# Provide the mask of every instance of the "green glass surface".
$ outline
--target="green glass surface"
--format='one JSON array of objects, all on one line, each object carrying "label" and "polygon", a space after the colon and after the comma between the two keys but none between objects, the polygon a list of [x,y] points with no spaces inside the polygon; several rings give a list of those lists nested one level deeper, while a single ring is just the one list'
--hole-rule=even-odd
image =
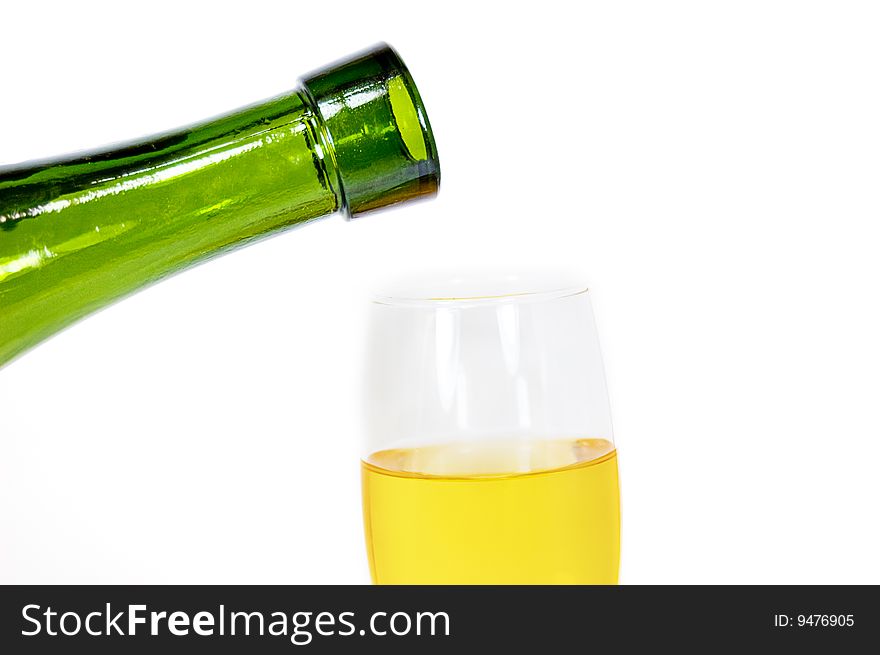
[{"label": "green glass surface", "polygon": [[439,166],[431,131],[415,85],[402,62],[390,47],[381,46],[306,77],[300,88],[273,99],[191,127],[100,152],[0,169],[0,366],[67,325],[117,299],[188,266],[258,238],[342,210],[352,217],[394,203],[435,194],[439,184]]}]

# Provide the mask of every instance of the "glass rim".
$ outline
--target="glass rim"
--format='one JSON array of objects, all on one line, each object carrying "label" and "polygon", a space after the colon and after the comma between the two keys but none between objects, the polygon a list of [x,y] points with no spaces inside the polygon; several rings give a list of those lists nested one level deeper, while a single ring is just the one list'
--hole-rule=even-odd
[{"label": "glass rim", "polygon": [[[542,282],[503,279],[503,284],[510,285],[507,289],[492,289],[492,283],[498,284],[498,278],[480,278],[485,281],[483,291],[478,285],[474,290],[457,292],[454,287],[462,284],[462,278],[457,278],[440,284],[445,284],[447,290],[438,291],[438,287],[422,290],[414,289],[375,293],[371,297],[372,304],[401,307],[442,308],[459,308],[503,304],[507,303],[516,304],[559,300],[588,293],[590,289],[587,285],[566,283],[549,284]],[[466,284],[475,284],[472,280],[465,279]]]}]

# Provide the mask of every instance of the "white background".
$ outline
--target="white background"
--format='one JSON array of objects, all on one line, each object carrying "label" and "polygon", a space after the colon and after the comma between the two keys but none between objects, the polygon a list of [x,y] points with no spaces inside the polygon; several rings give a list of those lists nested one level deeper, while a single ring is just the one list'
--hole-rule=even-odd
[{"label": "white background", "polygon": [[399,49],[418,82],[436,134],[444,176],[440,199],[350,223],[336,217],[252,246],[165,281],[86,320],[0,370],[0,582],[171,582],[334,583],[367,582],[359,499],[360,380],[367,297],[376,280],[432,267],[567,268],[591,286],[607,369],[621,467],[623,524],[622,583],[880,583],[880,480],[880,230],[880,17],[874,2],[415,3],[411,2],[163,3],[5,3],[0,13],[0,161],[10,163],[149,134],[216,114],[293,87],[298,75],[382,39]]}]

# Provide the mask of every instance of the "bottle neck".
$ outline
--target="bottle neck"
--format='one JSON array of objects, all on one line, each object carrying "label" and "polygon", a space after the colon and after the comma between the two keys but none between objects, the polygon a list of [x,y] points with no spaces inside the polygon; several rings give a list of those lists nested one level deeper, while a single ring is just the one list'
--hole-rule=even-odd
[{"label": "bottle neck", "polygon": [[110,149],[81,154],[70,158],[28,163],[22,166],[0,169],[0,225],[8,232],[18,227],[17,222],[46,215],[64,215],[65,220],[106,209],[111,211],[122,210],[135,191],[138,201],[148,196],[159,201],[172,198],[184,204],[177,210],[209,210],[212,205],[198,207],[203,197],[193,192],[194,183],[209,180],[212,199],[223,196],[234,202],[275,193],[277,203],[290,202],[290,209],[297,209],[296,192],[283,193],[286,181],[296,184],[314,165],[328,182],[326,189],[338,196],[338,176],[319,150],[318,161],[310,162],[303,154],[312,152],[316,139],[322,139],[318,117],[298,90],[212,120]]},{"label": "bottle neck", "polygon": [[204,123],[136,143],[60,161],[41,163],[0,171],[0,309],[0,364],[65,325],[114,299],[220,251],[291,226],[336,212],[342,207],[338,177],[319,118],[299,90]]}]

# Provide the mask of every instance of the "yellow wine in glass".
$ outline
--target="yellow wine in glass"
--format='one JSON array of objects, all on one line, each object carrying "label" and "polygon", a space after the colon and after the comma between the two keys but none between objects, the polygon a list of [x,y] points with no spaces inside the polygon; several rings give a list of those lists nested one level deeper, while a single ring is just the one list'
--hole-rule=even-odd
[{"label": "yellow wine in glass", "polygon": [[599,439],[567,440],[503,441],[475,444],[464,442],[428,447],[379,451],[362,462],[364,511],[368,556],[373,582],[381,584],[617,584],[619,555],[619,507],[617,460],[612,442]]}]

